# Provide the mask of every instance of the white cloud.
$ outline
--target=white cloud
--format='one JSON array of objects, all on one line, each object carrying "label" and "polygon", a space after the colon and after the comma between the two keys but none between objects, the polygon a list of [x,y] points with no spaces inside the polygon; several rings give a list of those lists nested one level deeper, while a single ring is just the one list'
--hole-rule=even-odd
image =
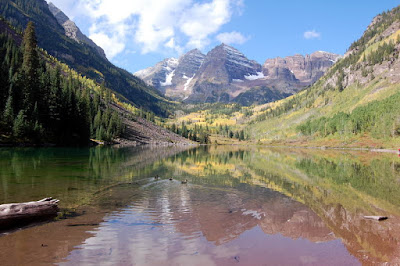
[{"label": "white cloud", "polygon": [[216,36],[217,40],[223,43],[231,45],[232,44],[242,44],[246,42],[249,38],[249,37],[244,36],[240,33],[235,31],[231,32],[226,32],[219,34]]},{"label": "white cloud", "polygon": [[111,58],[124,50],[123,45],[129,47],[128,41],[139,46],[142,53],[157,52],[167,49],[180,53],[186,48],[203,48],[210,43],[210,38],[220,30],[222,26],[230,21],[233,14],[240,14],[244,8],[243,0],[128,0],[52,0],[59,7],[69,9],[68,16],[84,16],[90,20],[91,25],[89,34],[94,41],[105,49],[107,56]]},{"label": "white cloud", "polygon": [[321,37],[321,33],[320,33],[315,30],[312,30],[304,32],[303,36],[304,36],[305,39],[314,39],[319,38]]},{"label": "white cloud", "polygon": [[231,3],[230,0],[214,0],[209,3],[200,4],[196,3],[189,9],[183,15],[180,21],[180,30],[186,35],[190,38],[187,46],[191,48],[204,48],[210,41],[208,38],[208,36],[215,33],[219,30],[221,26],[229,22],[232,14],[230,6]]},{"label": "white cloud", "polygon": [[184,49],[179,45],[176,43],[175,38],[170,38],[165,44],[164,42],[164,47],[169,48],[177,52],[179,53],[177,54],[182,54]]},{"label": "white cloud", "polygon": [[111,59],[118,54],[124,50],[125,46],[125,44],[119,41],[118,37],[114,37],[110,38],[109,36],[104,33],[94,33],[96,34],[91,34],[90,37],[94,42],[104,49],[105,52],[107,56],[107,58]]}]

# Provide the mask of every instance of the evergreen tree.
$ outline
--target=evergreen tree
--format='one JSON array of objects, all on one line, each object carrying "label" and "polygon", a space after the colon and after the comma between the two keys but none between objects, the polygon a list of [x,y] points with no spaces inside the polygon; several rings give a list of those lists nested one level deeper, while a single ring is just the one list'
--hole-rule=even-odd
[{"label": "evergreen tree", "polygon": [[242,130],[241,129],[239,136],[239,140],[244,140],[245,139],[244,135],[244,131]]},{"label": "evergreen tree", "polygon": [[101,111],[100,107],[99,107],[96,115],[94,119],[94,129],[97,131],[100,127],[102,123],[102,118]]},{"label": "evergreen tree", "polygon": [[13,125],[14,117],[13,104],[13,100],[12,95],[10,95],[7,100],[4,111],[3,116],[3,121],[2,121],[4,126],[7,131],[11,131]]},{"label": "evergreen tree", "polygon": [[24,100],[23,104],[26,111],[31,111],[32,103],[36,102],[39,98],[39,85],[38,70],[40,65],[39,62],[39,57],[37,49],[37,42],[33,22],[29,22],[26,29],[24,33],[23,42],[23,60],[22,67],[24,82]]},{"label": "evergreen tree", "polygon": [[39,122],[39,121],[36,120],[35,123],[33,130],[33,139],[36,143],[40,143],[41,142],[44,131],[42,126]]},{"label": "evergreen tree", "polygon": [[25,112],[22,110],[20,110],[14,122],[13,129],[13,133],[14,137],[21,139],[25,137],[27,132],[27,126]]}]

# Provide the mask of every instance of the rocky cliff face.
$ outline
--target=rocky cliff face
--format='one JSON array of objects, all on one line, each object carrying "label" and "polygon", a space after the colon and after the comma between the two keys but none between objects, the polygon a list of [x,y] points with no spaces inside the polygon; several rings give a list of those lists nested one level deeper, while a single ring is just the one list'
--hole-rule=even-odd
[{"label": "rocky cliff face", "polygon": [[200,82],[202,79],[206,80],[211,80],[220,83],[230,83],[236,80],[240,80],[248,78],[252,76],[257,76],[260,71],[261,73],[261,65],[254,61],[248,59],[240,52],[236,49],[227,45],[223,44],[216,47],[207,54],[205,61],[201,68],[199,69],[198,78]]},{"label": "rocky cliff face", "polygon": [[207,55],[203,55],[199,50],[192,50],[179,59],[167,59],[152,67],[136,72],[135,75],[143,79],[150,85],[154,86],[167,96],[190,103],[219,102],[237,102],[244,105],[259,104],[277,100],[288,96],[313,83],[321,77],[327,70],[340,56],[335,54],[319,51],[307,56],[297,55],[283,58],[267,59],[263,66],[254,61],[249,59],[242,53],[236,49],[225,44],[221,44],[210,51]]},{"label": "rocky cliff face", "polygon": [[165,87],[172,85],[172,79],[174,75],[175,70],[178,65],[178,59],[173,58],[169,58],[157,63],[154,67],[150,67],[139,71],[133,74],[143,80],[148,84],[156,88],[165,94]]},{"label": "rocky cliff face", "polygon": [[256,62],[248,59],[240,52],[236,49],[225,44],[221,44],[210,51],[207,55],[201,67],[194,77],[190,85],[190,88],[192,92],[188,98],[184,101],[196,103],[201,102],[230,102],[236,95],[239,91],[243,90],[240,83],[245,81],[258,79],[262,73],[262,67]]},{"label": "rocky cliff face", "polygon": [[79,43],[85,43],[90,46],[94,48],[98,53],[101,56],[106,59],[106,56],[104,50],[100,47],[95,44],[92,40],[82,33],[80,29],[78,28],[74,22],[70,20],[68,16],[67,16],[59,9],[52,3],[48,4],[50,11],[56,19],[60,25],[64,28],[66,36],[74,40]]},{"label": "rocky cliff face", "polygon": [[182,99],[188,96],[192,92],[188,89],[190,83],[202,64],[206,56],[197,49],[193,49],[178,59],[174,58],[169,58],[157,63],[154,67],[150,67],[139,71],[133,74],[143,80],[148,84],[156,88],[169,97],[178,99]]},{"label": "rocky cliff face", "polygon": [[299,54],[282,58],[278,57],[273,59],[267,59],[263,66],[263,72],[267,80],[268,79],[282,79],[291,82],[297,82],[305,86],[312,84],[322,76],[330,66],[332,66],[340,57],[339,55],[321,51],[317,51],[309,55],[304,56]]},{"label": "rocky cliff face", "polygon": [[195,75],[199,70],[205,59],[205,55],[201,53],[198,49],[195,49],[182,56],[179,60],[172,79],[172,84],[168,89],[167,95],[174,98],[178,99],[183,97],[186,98],[191,94],[190,85]]}]

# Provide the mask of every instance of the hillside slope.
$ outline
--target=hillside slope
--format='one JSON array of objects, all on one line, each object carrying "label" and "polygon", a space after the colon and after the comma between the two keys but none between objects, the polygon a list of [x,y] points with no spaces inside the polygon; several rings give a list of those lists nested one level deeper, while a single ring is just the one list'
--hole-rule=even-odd
[{"label": "hillside slope", "polygon": [[248,131],[252,138],[268,143],[279,142],[300,145],[338,146],[395,147],[399,144],[400,126],[400,71],[399,53],[400,49],[400,6],[388,12],[382,13],[375,18],[359,40],[353,43],[343,58],[336,63],[320,80],[311,87],[289,98],[270,104],[253,108],[254,115],[242,125],[249,124]]},{"label": "hillside slope", "polygon": [[123,96],[135,106],[144,108],[160,115],[166,115],[169,111],[170,103],[164,99],[159,92],[128,72],[115,66],[99,53],[98,49],[94,47],[86,42],[77,42],[76,40],[66,36],[66,31],[49,9],[49,7],[45,0],[0,0],[0,15],[8,21],[15,27],[19,29],[24,29],[29,21],[34,22],[37,31],[38,45],[46,51],[82,74],[100,83],[105,81],[105,85]]},{"label": "hillside slope", "polygon": [[[0,18],[0,60],[1,64],[0,87],[0,146],[7,145],[39,145],[43,144],[68,146],[73,145],[87,145],[90,138],[108,141],[115,140],[120,143],[129,145],[152,144],[188,144],[192,142],[160,127],[136,115],[144,112],[126,103],[119,101],[114,93],[90,79],[82,76],[41,49],[36,49],[34,29],[26,30],[24,37],[19,34],[4,20]],[[28,58],[38,58],[37,64],[30,64]],[[28,75],[31,71],[35,73],[32,81]],[[23,49],[21,46],[23,41],[25,45]],[[27,40],[32,40],[28,45]]]},{"label": "hillside slope", "polygon": [[123,145],[142,145],[146,144],[169,145],[173,144],[176,145],[195,145],[196,143],[189,140],[183,137],[153,123],[143,118],[136,116],[132,116],[132,113],[130,111],[119,105],[114,103],[112,108],[117,111],[122,118],[122,122],[125,127],[125,131],[123,133],[120,138],[116,139],[116,142]]}]

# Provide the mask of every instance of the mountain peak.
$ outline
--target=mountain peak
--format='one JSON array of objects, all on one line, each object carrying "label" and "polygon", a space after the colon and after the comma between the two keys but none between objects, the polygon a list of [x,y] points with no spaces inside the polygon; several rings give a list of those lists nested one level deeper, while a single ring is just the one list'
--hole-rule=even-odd
[{"label": "mountain peak", "polygon": [[310,54],[311,57],[321,57],[332,58],[336,58],[336,59],[340,57],[340,55],[324,51],[323,51],[319,50],[321,51],[316,51]]},{"label": "mountain peak", "polygon": [[153,86],[162,92],[167,96],[176,99],[181,99],[187,97],[190,92],[189,86],[191,81],[202,64],[206,56],[198,49],[193,49],[180,57],[179,59],[173,58],[165,59],[154,66],[135,72],[134,75],[144,80],[148,84]]},{"label": "mountain peak", "polygon": [[93,42],[92,40],[82,33],[80,29],[78,28],[74,22],[70,20],[68,16],[64,13],[57,7],[51,2],[47,4],[50,11],[56,19],[59,24],[63,27],[65,31],[65,35],[70,38],[79,43],[84,43],[95,49],[101,57],[102,56],[106,60],[106,56],[104,50]]},{"label": "mountain peak", "polygon": [[193,49],[186,53],[187,54],[194,54],[194,53],[198,54],[202,54],[202,53],[198,48],[194,48],[196,49]]},{"label": "mountain peak", "polygon": [[51,2],[48,3],[49,9],[53,15],[61,25],[67,21],[69,20],[68,16],[67,16],[57,7]]},{"label": "mountain peak", "polygon": [[222,42],[219,46],[224,47],[228,47],[233,48],[233,47],[227,44]]},{"label": "mountain peak", "polygon": [[232,46],[228,45],[224,43],[219,44],[221,45],[216,46],[213,50],[218,49],[216,50],[222,49],[227,52],[230,53],[238,53],[243,54],[240,51]]}]

